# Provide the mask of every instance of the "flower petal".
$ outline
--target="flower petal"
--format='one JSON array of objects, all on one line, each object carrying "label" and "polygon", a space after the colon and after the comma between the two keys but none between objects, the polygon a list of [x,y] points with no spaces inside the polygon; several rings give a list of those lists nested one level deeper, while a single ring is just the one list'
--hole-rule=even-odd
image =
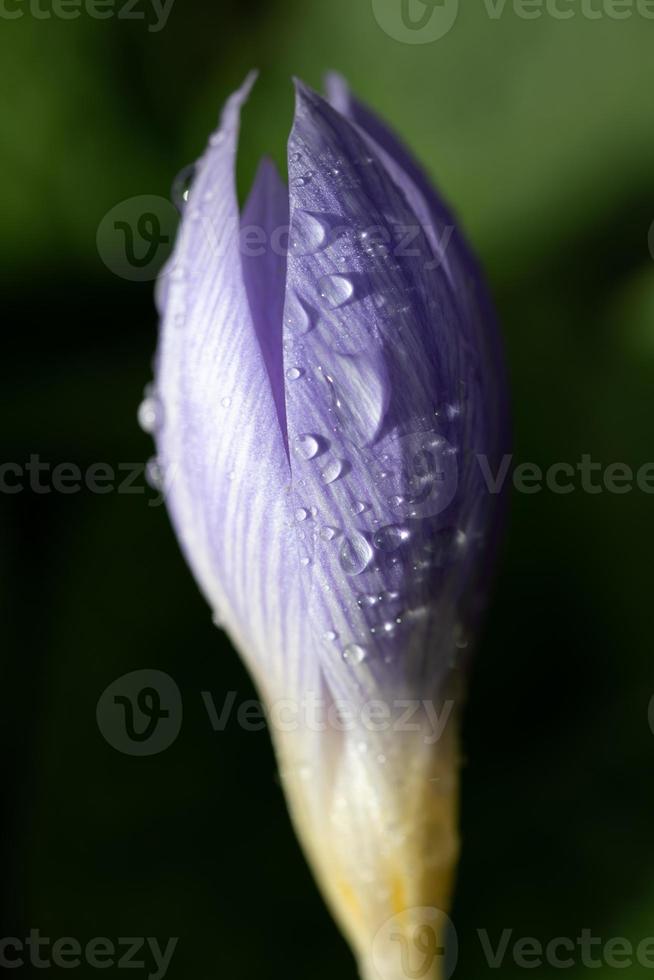
[{"label": "flower petal", "polygon": [[244,278],[252,319],[266,364],[283,438],[286,444],[286,430],[282,343],[282,327],[286,274],[286,256],[289,215],[288,188],[282,181],[273,162],[265,157],[261,162],[252,189],[241,218],[241,249]]},{"label": "flower petal", "polygon": [[455,215],[439,195],[427,174],[400,140],[378,116],[353,96],[345,79],[337,73],[329,72],[325,80],[329,102],[356,126],[371,149],[380,158],[391,177],[402,190],[418,218],[435,252],[439,257],[462,306],[468,342],[476,346],[496,381],[494,387],[488,386],[489,430],[494,432],[498,441],[496,455],[505,450],[508,434],[508,406],[503,345],[493,306],[480,265],[465,239]]},{"label": "flower petal", "polygon": [[[314,536],[304,538],[306,603],[316,631],[336,631],[341,641],[321,657],[333,691],[370,694],[388,690],[431,697],[445,685],[465,627],[464,593],[469,599],[471,575],[483,559],[486,531],[478,515],[483,496],[481,473],[472,453],[491,451],[496,438],[486,409],[496,381],[469,335],[460,297],[407,198],[355,127],[314,93],[299,84],[296,118],[289,143],[291,239],[311,240],[304,228],[309,220],[315,248],[289,252],[284,330],[287,370],[300,375],[286,386],[289,443],[301,450],[290,456],[297,508],[316,511]],[[324,449],[307,461],[300,448],[309,435]],[[411,248],[403,247],[396,234],[411,235]],[[342,668],[351,646],[359,652],[350,658],[350,671]],[[311,310],[309,330],[298,311]]]},{"label": "flower petal", "polygon": [[[226,104],[219,127],[197,167],[172,260],[167,268],[168,287],[157,358],[156,387],[162,410],[156,441],[169,509],[185,555],[218,619],[226,626],[265,691],[280,683],[284,651],[298,649],[304,642],[297,571],[296,544],[289,529],[288,498],[289,469],[284,433],[274,397],[279,381],[259,306],[251,308],[246,287],[258,274],[250,267],[244,278],[240,252],[240,223],[235,186],[235,168],[240,110],[255,78],[251,76]],[[258,182],[249,208],[265,220],[265,208],[261,206],[262,183]],[[279,603],[275,588],[282,574],[288,584],[286,603]],[[262,180],[269,186],[270,173],[264,168]]]}]

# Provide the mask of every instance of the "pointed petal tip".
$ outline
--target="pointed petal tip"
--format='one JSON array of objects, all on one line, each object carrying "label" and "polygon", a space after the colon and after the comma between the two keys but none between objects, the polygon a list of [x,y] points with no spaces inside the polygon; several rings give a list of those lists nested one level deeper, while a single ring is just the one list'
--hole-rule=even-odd
[{"label": "pointed petal tip", "polygon": [[266,154],[260,158],[251,190],[250,195],[254,192],[255,188],[267,189],[274,193],[279,193],[281,190],[286,191],[286,184],[282,177],[276,162],[270,155]]},{"label": "pointed petal tip", "polygon": [[238,91],[246,98],[250,93],[259,76],[259,69],[253,67],[247,74],[243,82]]},{"label": "pointed petal tip", "polygon": [[293,76],[292,79],[295,89],[296,97],[296,114],[300,107],[315,107],[324,101],[321,95],[314,89],[297,76]]},{"label": "pointed petal tip", "polygon": [[350,98],[350,88],[346,79],[341,73],[334,70],[331,70],[325,73],[323,81],[327,98],[331,105],[341,111],[348,105]]},{"label": "pointed petal tip", "polygon": [[230,96],[227,100],[221,113],[220,120],[221,127],[229,123],[233,119],[234,113],[238,111],[247,100],[258,78],[259,73],[258,69],[252,69],[246,76],[244,80],[241,84]]},{"label": "pointed petal tip", "polygon": [[257,175],[261,174],[268,178],[274,175],[279,177],[279,170],[273,158],[268,154],[264,154],[260,159],[257,168]]}]

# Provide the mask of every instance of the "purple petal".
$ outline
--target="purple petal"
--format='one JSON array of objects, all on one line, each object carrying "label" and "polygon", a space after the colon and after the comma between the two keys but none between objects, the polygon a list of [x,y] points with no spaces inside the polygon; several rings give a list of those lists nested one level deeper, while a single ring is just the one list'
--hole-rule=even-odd
[{"label": "purple petal", "polygon": [[[315,631],[336,632],[340,643],[320,653],[332,692],[350,696],[393,691],[396,696],[432,697],[442,692],[484,594],[474,576],[483,563],[489,530],[481,474],[474,453],[493,453],[497,438],[490,406],[499,380],[476,341],[458,281],[451,276],[404,191],[393,178],[386,160],[355,126],[309,89],[298,83],[296,116],[289,144],[291,239],[304,245],[289,252],[284,333],[287,380],[287,418],[295,503],[299,511],[314,512],[314,535],[301,538],[307,609]],[[322,450],[307,459],[301,447],[311,437]]]},{"label": "purple petal", "polygon": [[282,322],[284,303],[289,212],[288,189],[281,179],[271,159],[263,158],[241,218],[241,249],[244,279],[254,326],[266,364],[281,430],[286,444],[286,426],[282,347]]},{"label": "purple petal", "polygon": [[[226,625],[264,690],[272,688],[286,651],[306,646],[306,627],[301,612],[296,543],[289,529],[289,466],[275,395],[279,379],[272,350],[275,345],[276,315],[266,325],[261,306],[250,307],[239,247],[240,223],[235,186],[235,166],[240,110],[254,80],[252,76],[226,103],[220,125],[198,165],[172,259],[166,271],[169,282],[157,359],[156,388],[162,411],[156,441],[169,509],[185,554],[217,618]],[[258,183],[249,208],[262,222],[275,221],[280,199],[262,205],[262,183]],[[277,587],[282,576],[288,586],[283,604],[278,601]],[[282,286],[270,287],[260,284],[273,304]],[[251,288],[259,273],[250,266],[247,278]],[[264,168],[259,178],[270,186],[270,175]]]},{"label": "purple petal", "polygon": [[435,252],[441,260],[458,298],[466,326],[466,335],[470,343],[476,346],[496,381],[494,387],[488,386],[489,402],[486,409],[493,414],[489,426],[497,435],[496,457],[505,449],[508,436],[508,404],[503,345],[493,306],[480,265],[465,239],[456,216],[440,196],[422,167],[384,121],[353,96],[345,79],[337,73],[331,71],[326,78],[327,98],[335,108],[357,126],[367,144],[383,163],[392,179],[403,192],[418,218]]}]

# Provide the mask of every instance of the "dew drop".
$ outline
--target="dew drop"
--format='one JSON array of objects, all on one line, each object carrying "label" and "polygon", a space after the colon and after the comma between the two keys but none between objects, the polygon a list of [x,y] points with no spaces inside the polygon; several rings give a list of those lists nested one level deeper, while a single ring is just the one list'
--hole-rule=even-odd
[{"label": "dew drop", "polygon": [[295,517],[298,522],[302,522],[306,520],[309,516],[308,511],[304,508],[300,508],[295,511]]},{"label": "dew drop", "polygon": [[293,252],[299,256],[311,255],[320,250],[327,242],[329,226],[320,216],[307,211],[297,210],[293,217],[292,234],[290,245]]},{"label": "dew drop", "polygon": [[186,269],[183,265],[179,264],[175,264],[171,269],[169,275],[171,281],[176,282],[183,282],[188,278],[188,274]]},{"label": "dew drop", "polygon": [[302,434],[297,437],[294,444],[296,453],[302,458],[306,460],[312,460],[318,453],[320,448],[319,443],[315,436],[308,434]]},{"label": "dew drop", "polygon": [[350,663],[359,664],[363,662],[366,656],[366,649],[361,644],[353,643],[345,647],[342,653],[343,660]]},{"label": "dew drop", "polygon": [[364,571],[370,562],[373,555],[373,551],[370,545],[364,536],[358,532],[354,532],[351,537],[345,538],[341,545],[339,553],[339,562],[342,569],[346,574],[351,576],[359,574]]},{"label": "dew drop", "polygon": [[160,402],[155,395],[146,393],[146,396],[139,406],[137,414],[137,419],[140,426],[143,431],[148,434],[152,434],[160,424],[161,408]]},{"label": "dew drop", "polygon": [[318,283],[318,289],[321,297],[330,307],[335,309],[340,307],[349,301],[352,297],[354,293],[354,286],[352,280],[347,276],[338,274],[322,276]]},{"label": "dew drop", "polygon": [[174,179],[171,190],[171,196],[173,203],[180,214],[182,214],[187,204],[190,190],[195,176],[196,168],[196,164],[192,163],[184,167],[177,175]]},{"label": "dew drop", "polygon": [[335,641],[337,638],[337,633],[332,630],[327,630],[323,635],[323,637],[326,641],[331,642]]},{"label": "dew drop", "polygon": [[296,178],[293,182],[294,185],[300,187],[308,185],[312,180],[314,176],[314,172],[309,170],[302,175]]},{"label": "dew drop", "polygon": [[388,525],[376,531],[373,537],[373,543],[376,548],[380,550],[390,552],[395,550],[410,537],[410,533],[407,529],[394,525]]},{"label": "dew drop", "polygon": [[302,371],[297,367],[293,367],[286,370],[286,375],[287,379],[291,380],[291,381],[299,379],[302,375]]},{"label": "dew drop", "polygon": [[331,541],[335,538],[338,533],[337,529],[331,526],[326,525],[321,529],[320,534],[321,538],[326,541]]},{"label": "dew drop", "polygon": [[372,594],[360,594],[357,599],[357,604],[361,607],[373,607],[378,603],[379,599],[378,595]]},{"label": "dew drop", "polygon": [[352,505],[351,510],[354,515],[358,515],[362,513],[366,510],[366,504],[360,501],[354,501]]},{"label": "dew drop", "polygon": [[311,560],[307,557],[303,557],[300,562],[302,566],[306,567],[310,565],[311,564]]},{"label": "dew drop", "polygon": [[344,355],[334,351],[332,361],[335,369],[334,376],[330,373],[325,375],[325,379],[330,389],[330,396],[334,412],[347,435],[356,445],[363,446],[372,444],[381,429],[390,399],[390,389],[386,368],[374,357],[362,354],[354,356]]},{"label": "dew drop", "polygon": [[343,461],[339,459],[336,459],[329,462],[322,472],[322,479],[325,484],[330,484],[336,481],[342,474],[344,467]]},{"label": "dew drop", "polygon": [[285,322],[287,326],[297,334],[304,335],[310,332],[316,325],[319,315],[316,309],[299,297],[291,293],[287,299]]}]

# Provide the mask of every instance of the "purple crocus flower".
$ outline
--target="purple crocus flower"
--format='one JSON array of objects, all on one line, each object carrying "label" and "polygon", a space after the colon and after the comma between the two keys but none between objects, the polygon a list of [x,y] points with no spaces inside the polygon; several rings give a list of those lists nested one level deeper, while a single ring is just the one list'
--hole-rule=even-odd
[{"label": "purple crocus flower", "polygon": [[400,947],[426,908],[447,909],[457,854],[457,715],[462,673],[486,594],[497,525],[497,502],[483,481],[503,448],[506,410],[501,347],[484,283],[455,222],[426,177],[385,125],[353,98],[340,77],[328,79],[328,102],[298,81],[295,118],[288,145],[288,189],[269,160],[263,160],[242,215],[235,194],[235,169],[240,109],[254,81],[252,76],[226,103],[220,125],[196,169],[173,257],[160,282],[161,333],[156,372],[156,395],[161,409],[155,437],[170,513],[184,553],[216,617],[245,659],[269,711],[271,729],[293,818],[323,891],[367,978],[401,978]]}]

